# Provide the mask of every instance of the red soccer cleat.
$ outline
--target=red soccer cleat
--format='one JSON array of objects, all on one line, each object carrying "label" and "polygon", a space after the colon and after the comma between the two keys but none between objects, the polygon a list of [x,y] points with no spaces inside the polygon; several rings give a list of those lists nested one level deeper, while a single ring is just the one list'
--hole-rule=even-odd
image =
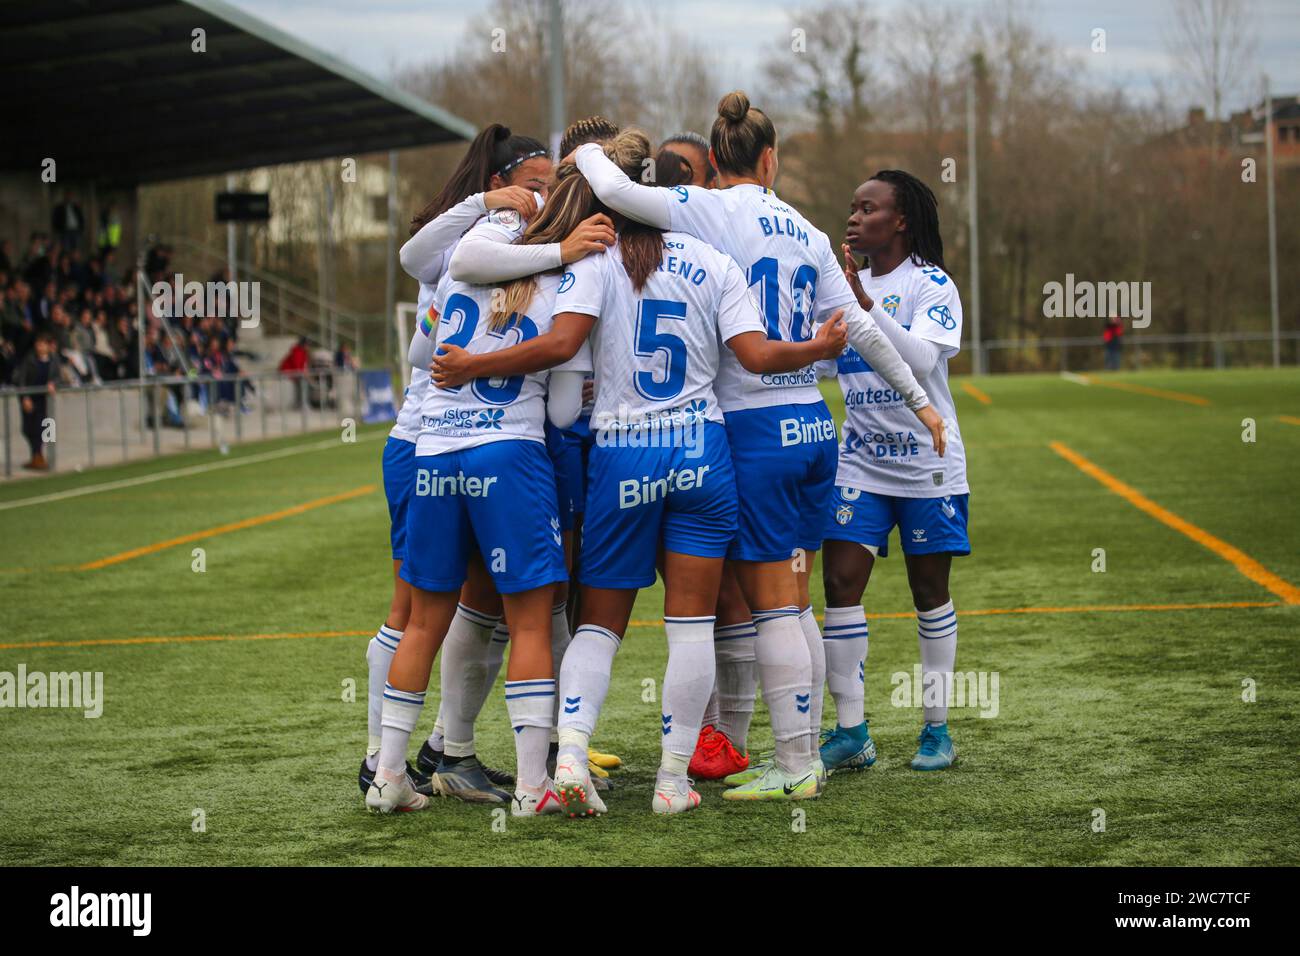
[{"label": "red soccer cleat", "polygon": [[716,780],[747,769],[749,765],[749,757],[738,752],[724,732],[718,731],[712,724],[702,728],[696,747],[688,768],[688,773],[692,778],[700,780]]}]

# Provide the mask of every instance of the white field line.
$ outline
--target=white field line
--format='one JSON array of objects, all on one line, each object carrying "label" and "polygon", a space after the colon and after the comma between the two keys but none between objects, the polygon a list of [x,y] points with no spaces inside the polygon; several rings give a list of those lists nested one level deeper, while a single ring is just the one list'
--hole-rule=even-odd
[{"label": "white field line", "polygon": [[1061,371],[1060,377],[1073,383],[1087,386],[1092,384],[1086,376],[1066,371]]},{"label": "white field line", "polygon": [[[307,452],[339,447],[344,444],[338,437],[313,443],[295,446],[231,459],[223,460],[94,485],[90,485],[53,493],[8,501],[0,502],[0,511],[63,500],[106,491],[117,490],[171,479],[184,477],[287,457]],[[358,436],[358,441],[371,441],[371,435]],[[379,433],[386,438],[388,433]]]}]

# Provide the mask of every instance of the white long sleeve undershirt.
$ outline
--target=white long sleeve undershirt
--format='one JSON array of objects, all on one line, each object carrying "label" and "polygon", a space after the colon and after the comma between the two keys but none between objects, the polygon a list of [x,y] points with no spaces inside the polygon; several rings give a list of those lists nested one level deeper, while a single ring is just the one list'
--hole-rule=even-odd
[{"label": "white long sleeve undershirt", "polygon": [[902,396],[908,408],[915,411],[930,404],[929,398],[919,383],[912,368],[872,316],[856,303],[852,303],[845,311],[848,342],[886,382]]},{"label": "white long sleeve undershirt", "polygon": [[918,380],[925,378],[935,367],[941,355],[941,348],[936,343],[913,334],[899,324],[895,318],[885,311],[879,302],[875,302],[869,314],[893,345],[899,354],[912,370]]},{"label": "white long sleeve undershirt", "polygon": [[600,145],[593,143],[578,148],[575,158],[576,165],[599,200],[611,209],[633,220],[665,230],[671,229],[670,192],[665,188],[642,185],[634,182],[615,164],[606,157]]},{"label": "white long sleeve undershirt", "polygon": [[476,227],[470,230],[457,245],[448,263],[448,269],[453,280],[479,285],[503,282],[559,268],[562,264],[561,243],[530,245],[503,242],[498,230],[489,228],[481,229]]},{"label": "white long sleeve undershirt", "polygon": [[399,261],[404,271],[421,282],[435,285],[444,270],[446,251],[487,212],[483,193],[475,193],[453,206],[421,227],[399,250]]}]

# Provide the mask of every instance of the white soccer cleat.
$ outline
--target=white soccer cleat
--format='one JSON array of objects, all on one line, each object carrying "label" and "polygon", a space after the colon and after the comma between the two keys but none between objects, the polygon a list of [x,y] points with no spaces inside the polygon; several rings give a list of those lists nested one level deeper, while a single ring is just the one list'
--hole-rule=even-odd
[{"label": "white soccer cleat", "polygon": [[585,758],[581,760],[562,755],[557,759],[554,784],[560,800],[569,817],[573,818],[599,815],[605,813],[607,809],[592,783]]},{"label": "white soccer cleat", "polygon": [[511,816],[520,818],[562,813],[565,809],[556,791],[554,782],[548,778],[541,787],[533,788],[522,785],[517,786],[512,799]]},{"label": "white soccer cleat", "polygon": [[377,773],[365,797],[366,807],[372,812],[389,813],[418,811],[428,806],[429,798],[415,791],[405,771],[391,777],[388,772],[381,768]]},{"label": "white soccer cleat", "polygon": [[674,777],[664,774],[662,770],[656,775],[656,785],[652,800],[652,810],[657,814],[674,814],[686,812],[697,808],[702,800],[699,793],[694,790],[689,779],[685,777]]}]

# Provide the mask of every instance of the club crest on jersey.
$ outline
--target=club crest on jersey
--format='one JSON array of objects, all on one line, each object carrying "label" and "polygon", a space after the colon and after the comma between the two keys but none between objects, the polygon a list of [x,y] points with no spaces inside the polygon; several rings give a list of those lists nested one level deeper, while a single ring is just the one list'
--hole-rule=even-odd
[{"label": "club crest on jersey", "polygon": [[934,486],[941,486],[944,482],[944,472],[932,472],[932,479]]},{"label": "club crest on jersey", "polygon": [[901,297],[896,294],[886,295],[882,300],[882,306],[885,312],[892,317],[895,317],[899,308],[901,301]]},{"label": "club crest on jersey", "polygon": [[835,516],[837,523],[842,526],[848,525],[852,520],[854,509],[852,505],[843,504],[838,507],[836,511]]}]

